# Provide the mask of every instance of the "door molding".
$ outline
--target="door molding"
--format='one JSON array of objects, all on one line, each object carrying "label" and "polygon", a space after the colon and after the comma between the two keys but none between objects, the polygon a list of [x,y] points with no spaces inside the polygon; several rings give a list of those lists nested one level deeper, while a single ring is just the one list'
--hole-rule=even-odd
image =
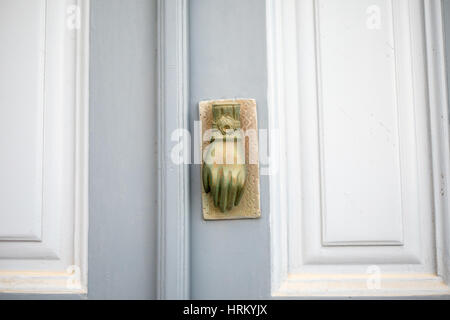
[{"label": "door molding", "polygon": [[158,0],[158,240],[157,295],[158,299],[189,299],[189,214],[190,210],[189,195],[189,170],[187,164],[176,165],[171,159],[171,150],[176,140],[172,140],[172,135],[175,130],[188,128],[188,30],[188,0]]},{"label": "door molding", "polygon": [[450,180],[449,113],[448,87],[446,74],[447,68],[445,58],[444,26],[443,19],[443,5],[441,0],[436,1],[432,0],[424,0],[425,24],[427,43],[427,64],[429,91],[429,105],[431,134],[433,174],[433,184],[434,190],[436,246],[437,268],[438,274],[442,276],[446,283],[450,284],[450,227],[449,184]]},{"label": "door molding", "polygon": [[[440,295],[449,295],[450,271],[450,224],[448,186],[450,179],[449,123],[442,13],[442,1],[420,0],[411,1],[411,5],[421,9],[423,16],[415,15],[411,24],[424,24],[424,33],[425,43],[426,69],[423,76],[427,86],[427,102],[430,128],[429,137],[433,170],[434,227],[436,251],[436,276],[420,275],[400,278],[395,276],[385,280],[389,287],[394,289],[390,291],[371,291],[365,290],[367,275],[361,274],[320,276],[316,274],[298,274],[291,271],[292,252],[299,252],[302,248],[289,234],[289,226],[297,216],[291,214],[300,210],[288,195],[291,190],[300,190],[300,182],[288,178],[300,171],[299,165],[288,160],[295,156],[286,156],[286,151],[293,152],[293,148],[282,143],[289,137],[296,142],[295,132],[282,130],[293,126],[290,119],[295,118],[298,94],[292,86],[294,76],[290,70],[289,65],[292,55],[286,58],[285,52],[295,52],[302,49],[302,58],[307,57],[309,65],[315,66],[314,56],[303,48],[296,48],[296,41],[291,41],[295,36],[290,37],[284,28],[299,26],[292,12],[292,1],[278,0],[266,0],[267,12],[268,78],[268,103],[269,131],[281,129],[279,135],[270,134],[271,142],[272,150],[280,165],[278,173],[270,177],[271,260],[272,296],[341,296]],[[339,289],[330,293],[327,289],[330,284]],[[316,0],[305,0],[313,7]],[[302,20],[302,28],[308,23]],[[313,78],[312,84],[313,92],[315,83]],[[403,286],[403,290],[394,290]]]}]

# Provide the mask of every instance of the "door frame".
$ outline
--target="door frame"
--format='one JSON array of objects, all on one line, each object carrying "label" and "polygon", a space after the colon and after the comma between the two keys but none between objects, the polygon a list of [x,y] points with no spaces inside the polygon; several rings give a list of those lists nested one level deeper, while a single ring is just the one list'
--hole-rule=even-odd
[{"label": "door frame", "polygon": [[158,0],[158,125],[158,214],[157,299],[189,299],[190,294],[189,281],[190,272],[189,267],[190,246],[189,225],[190,202],[189,189],[189,164],[177,165],[171,159],[171,151],[178,138],[172,136],[176,129],[188,129],[189,91],[188,81],[189,77],[188,61],[188,0]]}]

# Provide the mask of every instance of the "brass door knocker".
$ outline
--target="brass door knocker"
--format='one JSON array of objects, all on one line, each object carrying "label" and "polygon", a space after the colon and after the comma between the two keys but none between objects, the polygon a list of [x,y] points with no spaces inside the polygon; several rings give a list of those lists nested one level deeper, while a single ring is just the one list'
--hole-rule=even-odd
[{"label": "brass door knocker", "polygon": [[241,129],[240,112],[240,103],[217,103],[212,106],[213,117],[212,132],[212,137],[204,160],[202,172],[203,182],[203,186],[206,193],[210,193],[214,200],[214,206],[218,207],[224,213],[230,210],[239,204],[244,192],[247,175],[247,168],[245,162],[245,148]]}]

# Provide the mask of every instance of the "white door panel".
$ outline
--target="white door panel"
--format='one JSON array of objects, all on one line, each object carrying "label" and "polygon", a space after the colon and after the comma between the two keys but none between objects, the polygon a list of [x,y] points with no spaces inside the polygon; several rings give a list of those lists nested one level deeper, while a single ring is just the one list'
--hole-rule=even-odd
[{"label": "white door panel", "polygon": [[[269,114],[272,129],[281,129],[280,159],[280,173],[271,177],[272,253],[272,294],[277,295],[384,295],[441,294],[449,291],[437,262],[443,259],[436,251],[439,240],[435,233],[434,201],[433,174],[431,158],[429,87],[426,50],[432,40],[425,37],[427,30],[424,18],[431,5],[421,0],[341,0],[274,0],[268,2],[269,44],[269,75],[270,81]],[[367,281],[373,273],[381,285],[374,290]]]},{"label": "white door panel", "polygon": [[[403,243],[402,208],[402,195],[399,123],[398,119],[399,109],[404,110],[405,117],[400,117],[401,121],[413,121],[411,101],[399,101],[396,82],[396,44],[392,19],[393,11],[389,6],[390,1],[371,2],[355,0],[353,1],[319,1],[317,11],[318,34],[315,36],[318,47],[317,59],[320,85],[319,107],[320,119],[320,139],[322,159],[323,213],[323,240],[327,245],[352,244],[373,244],[380,243],[396,245]],[[368,29],[365,12],[371,3],[383,14],[375,28],[380,29]],[[409,35],[408,30],[397,29],[398,40]],[[410,74],[399,74],[400,81],[412,79]],[[399,57],[406,63],[410,61],[407,55]],[[414,141],[414,137],[407,136],[403,142]],[[400,13],[396,15],[400,19],[408,16]],[[411,97],[411,90],[402,94]]]},{"label": "white door panel", "polygon": [[59,0],[1,0],[0,5],[0,41],[2,45],[0,57],[0,146],[2,153],[0,161],[0,291],[15,292],[81,292],[86,290],[87,200],[87,80],[86,31],[87,25],[87,14],[85,1]]},{"label": "white door panel", "polygon": [[[418,145],[416,136],[427,132],[417,132],[418,127],[426,130],[426,117],[415,118],[416,113],[426,114],[427,103],[420,100],[420,93],[415,92],[414,81],[421,82],[422,86],[417,89],[424,91],[424,77],[414,79],[410,39],[414,36],[409,26],[410,17],[408,3],[396,0],[391,8],[389,0],[376,3],[347,0],[342,2],[317,0],[314,8],[316,29],[313,41],[305,40],[299,47],[316,45],[316,74],[301,74],[302,78],[312,77],[307,81],[314,81],[313,77],[317,77],[317,113],[303,110],[311,108],[313,102],[305,99],[300,100],[300,115],[302,131],[311,131],[308,136],[317,134],[318,152],[315,147],[301,150],[304,171],[313,163],[318,164],[318,175],[311,177],[319,187],[313,197],[319,201],[309,204],[313,210],[304,210],[302,217],[304,225],[303,240],[305,244],[304,257],[305,262],[327,263],[390,263],[417,264],[421,260],[420,252],[431,252],[432,246],[422,247],[431,243],[431,201],[421,207],[420,200],[427,201],[431,186],[429,178],[419,182],[419,161],[429,163],[427,144]],[[380,13],[378,29],[368,28],[367,8],[376,8]],[[426,258],[429,264],[418,270],[433,270],[432,255]],[[297,2],[298,10],[308,10],[307,2]],[[302,190],[314,191],[305,181]],[[420,212],[427,223],[420,227]],[[303,61],[299,61],[299,72],[302,73]],[[422,60],[417,62],[417,67],[426,63]],[[298,91],[304,91],[300,83]],[[290,226],[293,230],[300,226]]]},{"label": "white door panel", "polygon": [[0,104],[1,108],[0,123],[0,148],[2,155],[0,170],[0,240],[40,240],[41,236],[42,216],[42,170],[44,83],[45,23],[45,1],[34,1],[20,0],[18,1],[3,1],[0,13],[0,42],[4,49],[0,51]]}]

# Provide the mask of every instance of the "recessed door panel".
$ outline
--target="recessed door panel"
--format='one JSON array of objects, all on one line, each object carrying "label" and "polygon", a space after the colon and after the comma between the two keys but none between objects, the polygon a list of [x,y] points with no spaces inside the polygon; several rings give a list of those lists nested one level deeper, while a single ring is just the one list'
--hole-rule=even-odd
[{"label": "recessed door panel", "polygon": [[0,162],[0,240],[40,240],[41,236],[42,214],[42,189],[43,129],[45,38],[45,0],[2,0],[0,11],[0,41],[2,48],[0,56],[0,148],[2,155]]},{"label": "recessed door panel", "polygon": [[331,245],[359,243],[382,243],[396,245],[403,243],[402,208],[402,188],[398,118],[399,108],[412,109],[412,104],[399,105],[396,72],[396,44],[394,36],[392,1],[375,1],[347,0],[343,1],[321,0],[317,2],[318,39],[320,74],[320,105],[323,199],[323,233],[324,243]]},{"label": "recessed door panel", "polygon": [[[435,236],[430,135],[429,118],[429,91],[426,50],[430,40],[426,37],[425,10],[422,0],[292,0],[282,1],[272,0],[270,10],[273,15],[269,25],[270,34],[278,41],[271,44],[274,73],[272,93],[280,104],[271,106],[278,112],[282,104],[285,114],[280,116],[278,126],[288,128],[280,146],[280,155],[287,157],[280,167],[280,174],[272,178],[272,188],[285,188],[288,205],[283,207],[284,198],[274,198],[272,209],[273,271],[275,290],[283,295],[396,294],[401,290],[418,293],[423,288],[435,292],[448,290],[440,277],[435,253],[438,240]],[[373,273],[382,282],[380,290],[375,293],[365,280]]]}]

